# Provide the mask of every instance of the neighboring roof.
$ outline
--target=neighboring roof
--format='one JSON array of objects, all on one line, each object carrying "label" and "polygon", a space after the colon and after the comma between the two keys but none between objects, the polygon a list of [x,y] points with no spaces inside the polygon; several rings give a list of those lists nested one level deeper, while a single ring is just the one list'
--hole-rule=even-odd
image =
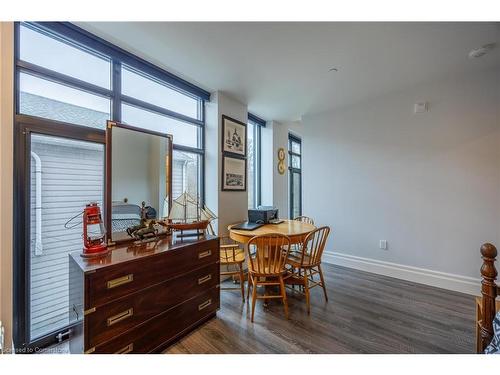
[{"label": "neighboring roof", "polygon": [[21,113],[47,118],[58,121],[66,122],[105,130],[106,122],[109,118],[109,114],[91,109],[70,104],[25,92],[20,92],[20,107]]}]

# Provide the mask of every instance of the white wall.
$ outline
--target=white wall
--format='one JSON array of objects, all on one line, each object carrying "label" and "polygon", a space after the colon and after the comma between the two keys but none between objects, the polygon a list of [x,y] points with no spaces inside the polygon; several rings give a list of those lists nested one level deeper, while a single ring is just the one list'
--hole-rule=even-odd
[{"label": "white wall", "polygon": [[7,349],[11,347],[12,337],[12,317],[13,313],[12,294],[12,235],[13,201],[12,179],[13,173],[13,57],[14,41],[13,22],[0,22],[0,167],[0,283],[0,319],[5,326],[5,344]]},{"label": "white wall", "polygon": [[[221,180],[220,175],[222,175],[222,159],[220,151],[219,153],[219,168],[220,174],[218,179],[219,189],[219,219],[218,221],[220,234],[227,233],[227,225],[247,220],[248,215],[248,192],[221,191]],[[222,115],[225,115],[247,124],[248,116],[247,105],[239,102],[222,93],[219,92],[219,116],[218,118],[220,131],[222,131]],[[248,189],[248,180],[247,187]]]},{"label": "white wall", "polygon": [[227,225],[243,221],[247,219],[247,210],[248,192],[221,191],[222,157],[220,144],[222,127],[222,115],[226,115],[242,122],[247,123],[248,116],[247,105],[237,101],[222,92],[216,92],[211,94],[211,102],[206,104],[205,159],[205,193],[207,206],[218,215],[218,226],[217,230],[221,234],[227,233]]},{"label": "white wall", "polygon": [[[329,251],[463,276],[463,280],[475,280],[479,277],[480,259],[479,248],[482,243],[489,241],[500,245],[500,71],[491,71],[431,82],[399,92],[379,96],[371,100],[331,112],[303,118],[304,187],[303,194],[304,210],[320,224],[328,224],[334,229],[328,247]],[[421,99],[430,103],[430,113],[413,114],[413,104]],[[381,239],[388,240],[388,251],[378,249]]]}]

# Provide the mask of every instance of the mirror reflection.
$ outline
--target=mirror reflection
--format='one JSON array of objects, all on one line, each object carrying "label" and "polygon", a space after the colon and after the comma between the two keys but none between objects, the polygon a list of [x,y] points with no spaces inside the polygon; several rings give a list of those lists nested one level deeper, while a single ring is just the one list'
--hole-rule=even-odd
[{"label": "mirror reflection", "polygon": [[111,212],[111,238],[113,242],[123,240],[139,240],[156,239],[157,236],[166,232],[166,228],[157,221],[168,217],[170,191],[169,160],[172,145],[170,137],[140,131],[133,129],[125,128],[121,125],[112,127],[111,150],[111,199],[112,203]]}]

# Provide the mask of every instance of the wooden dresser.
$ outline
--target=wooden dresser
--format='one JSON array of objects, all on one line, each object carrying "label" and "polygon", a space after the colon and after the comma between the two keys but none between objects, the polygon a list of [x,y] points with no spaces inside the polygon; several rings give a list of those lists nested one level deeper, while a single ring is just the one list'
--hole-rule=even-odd
[{"label": "wooden dresser", "polygon": [[178,239],[170,236],[157,243],[148,243],[137,246],[130,244],[117,246],[106,257],[95,259],[83,259],[78,251],[69,255],[69,298],[70,322],[76,325],[72,329],[70,344],[70,353],[141,353],[158,352],[197,326],[214,317],[220,306],[219,283],[219,237],[210,236]]}]

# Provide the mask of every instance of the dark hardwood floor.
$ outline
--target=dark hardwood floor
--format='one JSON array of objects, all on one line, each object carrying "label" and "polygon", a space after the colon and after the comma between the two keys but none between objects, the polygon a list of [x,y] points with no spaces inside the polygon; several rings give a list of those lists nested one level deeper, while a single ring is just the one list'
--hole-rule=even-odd
[{"label": "dark hardwood floor", "polygon": [[216,319],[210,321],[167,349],[164,353],[474,353],[474,297],[472,296],[351,269],[325,264],[324,268],[330,302],[325,303],[321,288],[315,287],[311,293],[311,316],[306,315],[304,296],[289,291],[290,320],[285,320],[282,304],[276,300],[270,302],[267,308],[263,307],[262,301],[257,301],[254,324],[249,319],[249,302],[242,303],[240,295],[237,291],[221,291],[221,308]]}]

